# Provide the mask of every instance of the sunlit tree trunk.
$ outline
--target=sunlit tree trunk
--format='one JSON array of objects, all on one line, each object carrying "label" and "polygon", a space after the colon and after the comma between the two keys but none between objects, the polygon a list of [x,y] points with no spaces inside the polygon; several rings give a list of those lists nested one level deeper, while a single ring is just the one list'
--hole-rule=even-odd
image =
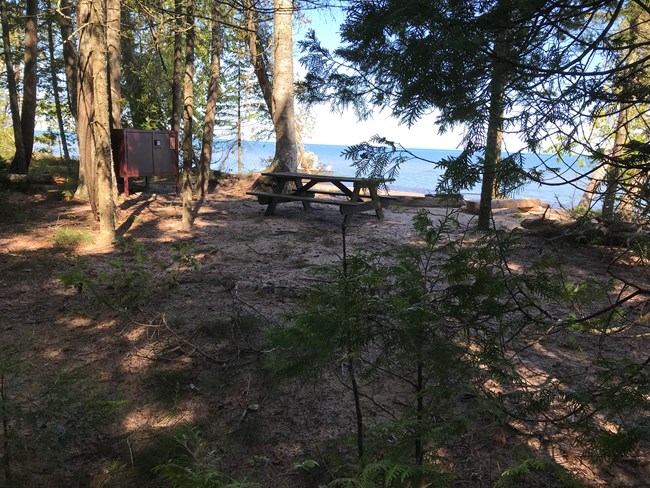
[{"label": "sunlit tree trunk", "polygon": [[113,197],[113,184],[114,180],[110,136],[110,121],[107,49],[106,0],[92,0],[89,24],[91,48],[92,52],[91,57],[94,76],[93,81],[93,88],[95,104],[95,110],[92,128],[95,144],[94,160],[97,174],[95,189],[100,228],[100,241],[105,244],[111,244],[115,238],[115,207]]},{"label": "sunlit tree trunk", "polygon": [[273,171],[297,171],[297,159],[296,132],[294,102],[292,24],[293,14],[293,0],[274,0],[273,66],[273,83],[272,98],[273,106],[272,115],[276,136],[275,154],[272,165]]},{"label": "sunlit tree trunk", "polygon": [[189,230],[192,225],[192,191],[191,172],[194,158],[193,147],[193,119],[194,97],[193,91],[195,27],[194,26],[194,0],[187,0],[186,15],[185,71],[184,78],[183,123],[183,183],[182,198],[183,202],[182,211],[182,225],[185,230]]},{"label": "sunlit tree trunk", "polygon": [[110,114],[111,128],[121,128],[122,105],[121,82],[122,75],[121,62],[121,0],[108,0],[107,5],[107,30],[109,87],[110,103]]},{"label": "sunlit tree trunk", "polygon": [[608,167],[607,164],[603,164],[594,170],[581,198],[578,205],[579,208],[590,209],[592,205],[594,197],[598,194],[598,190],[607,172]]},{"label": "sunlit tree trunk", "polygon": [[213,144],[216,109],[219,93],[220,65],[220,59],[222,52],[222,47],[219,6],[219,2],[213,2],[212,17],[211,46],[211,57],[210,70],[205,117],[203,130],[202,147],[199,165],[198,188],[201,198],[207,194],[210,174],[210,167],[212,159],[212,148]]},{"label": "sunlit tree trunk", "polygon": [[12,53],[11,46],[7,5],[5,0],[0,0],[0,21],[2,29],[2,37],[3,49],[9,99],[9,104],[14,131],[15,154],[11,166],[11,171],[26,174],[27,170],[26,158],[23,139],[17,85],[14,75],[14,71],[11,53]]}]

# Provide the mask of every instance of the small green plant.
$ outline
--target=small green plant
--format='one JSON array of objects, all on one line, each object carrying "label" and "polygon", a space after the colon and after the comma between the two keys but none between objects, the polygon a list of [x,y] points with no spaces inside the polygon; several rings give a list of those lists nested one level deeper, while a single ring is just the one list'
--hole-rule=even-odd
[{"label": "small green plant", "polygon": [[494,484],[494,488],[522,488],[535,484],[535,486],[555,486],[563,488],[580,488],[581,484],[577,481],[569,471],[550,459],[533,459],[529,458],[517,465],[504,471],[501,475],[498,481]]},{"label": "small green plant", "polygon": [[142,243],[129,239],[121,238],[116,241],[116,248],[119,254],[108,262],[111,271],[99,274],[95,279],[88,276],[86,272],[76,269],[57,275],[66,287],[74,287],[79,292],[89,290],[97,301],[119,309],[131,309],[146,304],[150,291],[150,274],[145,268],[147,259],[145,247]]},{"label": "small green plant", "polygon": [[218,456],[216,451],[210,449],[209,445],[195,429],[185,426],[161,439],[166,448],[166,461],[153,468],[153,472],[163,481],[167,483],[173,488],[261,488],[259,484],[247,481],[238,481],[216,470],[215,465],[218,461]]},{"label": "small green plant", "polygon": [[172,254],[172,262],[162,267],[169,272],[169,278],[166,282],[169,287],[178,286],[180,275],[186,272],[193,271],[197,271],[201,269],[201,263],[200,261],[193,252],[193,243],[189,241],[177,241],[172,244],[173,251]]},{"label": "small green plant", "polygon": [[93,244],[93,237],[91,232],[68,227],[61,227],[56,230],[53,237],[55,247],[66,249],[72,249],[85,244]]}]

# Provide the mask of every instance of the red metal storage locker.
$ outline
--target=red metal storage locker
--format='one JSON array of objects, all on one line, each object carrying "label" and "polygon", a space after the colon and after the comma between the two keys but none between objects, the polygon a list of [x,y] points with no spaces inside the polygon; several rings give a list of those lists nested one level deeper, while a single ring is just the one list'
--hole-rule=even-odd
[{"label": "red metal storage locker", "polygon": [[174,131],[125,129],[114,129],[111,134],[112,146],[116,176],[124,179],[124,195],[129,196],[128,177],[147,177],[147,189],[150,176],[176,176],[176,190],[179,191],[178,138],[178,134]]}]

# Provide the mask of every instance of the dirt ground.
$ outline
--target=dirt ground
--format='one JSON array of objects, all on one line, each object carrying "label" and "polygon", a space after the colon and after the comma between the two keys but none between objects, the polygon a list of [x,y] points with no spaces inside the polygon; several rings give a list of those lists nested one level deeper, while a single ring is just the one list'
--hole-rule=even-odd
[{"label": "dirt ground", "polygon": [[[85,203],[54,201],[40,194],[5,193],[0,211],[0,406],[4,404],[0,485],[9,478],[18,486],[162,486],[151,470],[168,459],[174,443],[185,436],[192,455],[236,480],[249,478],[267,487],[317,486],[327,481],[331,466],[354,456],[354,445],[345,440],[354,428],[354,409],[346,389],[331,376],[309,385],[273,383],[261,365],[266,351],[261,332],[283,321],[285,314],[297,307],[305,289],[321,279],[316,271],[320,265],[339,263],[342,252],[342,218],[335,206],[316,206],[306,213],[297,202],[278,206],[277,215],[266,217],[257,201],[245,194],[252,180],[229,177],[219,182],[215,191],[197,205],[194,227],[189,233],[181,230],[181,202],[170,183],[154,183],[148,195],[137,190],[121,204],[118,234],[140,244],[122,251],[86,242],[71,244],[59,237],[65,229],[95,235],[98,229]],[[543,429],[523,435],[515,426],[492,425],[481,434],[461,439],[447,455],[447,465],[456,477],[451,486],[491,487],[500,472],[513,465],[512,453],[518,445],[527,445],[537,456],[554,458],[590,487],[650,487],[650,458],[647,443],[617,464],[599,466],[588,462],[568,438],[547,436]],[[418,206],[391,206],[382,222],[370,213],[356,216],[346,232],[346,252],[395,249],[416,239],[411,223]],[[556,242],[529,236],[525,252],[534,255],[553,247],[576,277],[603,277],[617,250],[567,245],[559,249]],[[542,344],[529,356],[538,360],[530,370],[543,375],[559,367],[579,370],[591,344],[579,350],[568,348],[559,341]],[[650,332],[645,326],[618,339],[615,353],[638,359],[648,355]],[[526,212],[505,209],[494,212],[497,229],[512,230],[524,218],[542,214],[543,208]],[[616,270],[638,284],[647,280],[644,269],[621,265]],[[318,468],[304,471],[294,465],[314,458]],[[473,216],[462,213],[458,217],[467,228],[474,226]],[[60,277],[67,274],[78,286],[65,287]],[[431,207],[432,214],[442,216],[448,209]],[[562,486],[543,482],[519,486]]]}]

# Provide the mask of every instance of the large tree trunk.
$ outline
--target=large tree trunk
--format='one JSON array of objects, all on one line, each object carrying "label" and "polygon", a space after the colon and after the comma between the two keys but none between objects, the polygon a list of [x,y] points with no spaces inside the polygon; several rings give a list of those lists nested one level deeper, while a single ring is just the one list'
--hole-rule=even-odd
[{"label": "large tree trunk", "polygon": [[264,53],[265,51],[263,43],[258,31],[259,15],[253,0],[243,0],[247,36],[252,65],[266,104],[272,119],[273,117],[273,106],[272,83],[269,77],[269,63]]},{"label": "large tree trunk", "polygon": [[94,118],[93,73],[91,62],[91,48],[90,29],[86,28],[90,19],[90,0],[77,0],[77,26],[84,26],[78,30],[78,62],[76,91],[77,95],[77,114],[76,121],[79,156],[79,178],[75,198],[89,201],[95,218],[98,218],[97,200],[94,185],[97,180],[96,169],[94,162],[95,142],[91,125]]},{"label": "large tree trunk", "polygon": [[[23,92],[21,118],[21,126],[24,149],[24,154],[25,172],[28,171],[32,156],[35,132],[35,121],[37,101],[37,26],[38,0],[26,0],[25,37],[24,41],[25,47],[23,65],[24,63]],[[18,169],[19,165],[14,168],[12,163],[12,169]]]},{"label": "large tree trunk", "polygon": [[95,147],[94,157],[97,177],[95,187],[96,194],[100,228],[100,243],[111,244],[115,238],[115,209],[113,197],[113,184],[114,180],[110,136],[110,121],[107,55],[106,4],[106,0],[92,0],[89,28],[92,53],[91,57],[94,76],[93,81],[93,89],[95,104],[95,110],[92,129],[94,135]]},{"label": "large tree trunk", "polygon": [[201,197],[204,197],[207,193],[210,174],[210,167],[212,159],[212,151],[217,102],[219,93],[220,65],[220,57],[222,53],[222,46],[220,22],[220,4],[217,2],[213,2],[212,21],[212,36],[211,41],[212,45],[210,70],[206,109],[203,132],[201,156],[200,155],[198,182],[197,186]]},{"label": "large tree trunk", "polygon": [[175,28],[174,37],[174,55],[173,68],[172,91],[172,104],[171,129],[175,131],[180,135],[181,123],[183,112],[183,33],[183,15],[182,0],[174,0],[174,7]]},{"label": "large tree trunk", "polygon": [[108,0],[107,5],[107,23],[108,65],[108,74],[111,128],[117,129],[122,127],[121,120],[122,113],[121,72],[121,0]]},{"label": "large tree trunk", "polygon": [[78,55],[75,43],[72,25],[72,8],[70,4],[70,0],[60,0],[59,5],[58,16],[61,34],[63,42],[63,54],[69,107],[73,117],[76,119],[77,115],[77,83]]},{"label": "large tree trunk", "polygon": [[[72,162],[70,158],[64,122],[58,82],[58,74],[54,63],[55,57],[55,49],[53,28],[51,22],[47,22],[48,45],[50,73],[50,77],[54,99],[56,116],[63,155],[66,164],[67,170],[69,176],[73,174]],[[50,0],[47,5],[51,8],[51,0]]]},{"label": "large tree trunk", "polygon": [[493,62],[490,84],[490,104],[488,114],[488,125],[486,137],[485,154],[478,221],[478,228],[487,231],[490,227],[492,204],[499,166],[501,158],[503,122],[506,75],[504,63],[501,57],[505,50],[504,41],[498,38],[495,44],[495,53],[496,57]]},{"label": "large tree trunk", "polygon": [[272,165],[272,171],[297,171],[297,155],[294,98],[292,25],[293,13],[293,0],[274,0],[273,65],[272,115],[276,136],[275,154]]},{"label": "large tree trunk", "polygon": [[10,110],[14,132],[15,154],[11,166],[11,173],[27,174],[27,168],[22,131],[18,93],[11,53],[11,48],[8,15],[6,0],[0,0],[0,19],[2,30],[2,39],[6,71]]},{"label": "large tree trunk", "polygon": [[194,97],[193,90],[195,33],[194,20],[194,0],[187,0],[186,15],[186,33],[185,58],[183,118],[184,127],[183,132],[183,183],[182,198],[183,202],[182,211],[182,223],[183,229],[187,230],[191,229],[192,223],[192,191],[191,172],[194,158],[193,147],[193,113]]}]

